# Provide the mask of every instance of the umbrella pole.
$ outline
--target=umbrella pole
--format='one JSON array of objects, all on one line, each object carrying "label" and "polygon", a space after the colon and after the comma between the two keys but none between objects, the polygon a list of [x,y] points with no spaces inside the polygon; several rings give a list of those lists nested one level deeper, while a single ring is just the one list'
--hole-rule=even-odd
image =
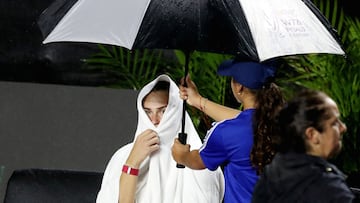
[{"label": "umbrella pole", "polygon": [[[188,51],[186,51],[185,54],[185,66],[184,77],[185,79],[188,74],[189,69],[189,65],[190,55]],[[182,119],[182,131],[180,132],[185,133],[185,120],[186,106],[186,102],[187,101],[183,100],[183,104]],[[186,80],[184,80],[184,84],[182,84],[186,87],[187,87]],[[185,139],[185,143],[182,144],[185,144],[186,142],[186,141]]]},{"label": "umbrella pole", "polygon": [[[182,120],[182,124],[181,131],[178,135],[178,137],[179,141],[183,144],[186,144],[187,135],[185,132],[185,127],[186,109],[186,100],[183,100]],[[190,53],[189,51],[185,51],[185,66],[184,77],[185,79],[188,73],[189,67]],[[179,168],[185,168],[185,166],[181,164],[177,164],[176,167]],[[182,84],[186,87],[187,86],[186,81],[184,78],[184,84]]]}]

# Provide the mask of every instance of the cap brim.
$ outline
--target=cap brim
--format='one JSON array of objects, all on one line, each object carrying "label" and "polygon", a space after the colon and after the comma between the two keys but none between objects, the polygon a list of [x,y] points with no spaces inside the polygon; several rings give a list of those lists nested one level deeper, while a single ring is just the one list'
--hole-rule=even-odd
[{"label": "cap brim", "polygon": [[219,65],[217,72],[219,75],[226,76],[231,76],[231,68],[234,62],[234,60],[227,60],[223,62]]}]

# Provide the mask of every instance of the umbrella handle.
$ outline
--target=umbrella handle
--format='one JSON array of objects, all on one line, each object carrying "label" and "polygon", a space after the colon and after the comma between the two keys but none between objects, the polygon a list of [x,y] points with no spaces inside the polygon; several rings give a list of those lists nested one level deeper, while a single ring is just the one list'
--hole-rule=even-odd
[{"label": "umbrella handle", "polygon": [[[185,124],[186,108],[186,102],[187,101],[183,100],[183,104],[182,119],[182,124],[181,133],[184,134],[185,134]],[[185,51],[185,66],[184,77],[185,79],[188,73],[189,65],[190,56],[190,52],[189,51]],[[186,81],[184,78],[184,82],[183,84],[186,88],[187,86]],[[186,144],[186,141],[185,139],[185,143],[182,144]]]},{"label": "umbrella handle", "polygon": [[[186,102],[184,99],[183,103],[182,120],[182,126],[181,131],[178,135],[178,137],[179,141],[183,144],[186,144],[187,134],[185,132],[185,126],[186,108]],[[184,77],[185,79],[188,73],[189,60],[190,56],[190,52],[189,51],[185,51],[185,68]],[[185,166],[177,163],[176,166],[178,168],[185,168]],[[182,84],[186,87],[187,85],[185,80],[184,79],[184,84]]]},{"label": "umbrella handle", "polygon": [[[187,134],[185,133],[179,133],[178,136],[179,141],[183,144],[186,144]],[[178,164],[177,162],[176,167],[179,168],[185,168],[185,166],[181,164]]]}]

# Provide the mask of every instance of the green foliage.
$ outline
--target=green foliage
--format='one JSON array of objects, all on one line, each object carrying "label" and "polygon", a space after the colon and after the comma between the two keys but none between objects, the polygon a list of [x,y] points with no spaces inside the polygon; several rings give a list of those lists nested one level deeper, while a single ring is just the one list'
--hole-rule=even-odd
[{"label": "green foliage", "polygon": [[94,54],[91,58],[83,60],[93,69],[102,70],[108,74],[113,76],[118,79],[108,86],[114,88],[122,88],[139,90],[146,84],[153,79],[163,71],[165,64],[164,59],[162,56],[163,52],[160,50],[137,50],[131,51],[125,48],[113,46],[108,46],[99,44],[99,53]]}]

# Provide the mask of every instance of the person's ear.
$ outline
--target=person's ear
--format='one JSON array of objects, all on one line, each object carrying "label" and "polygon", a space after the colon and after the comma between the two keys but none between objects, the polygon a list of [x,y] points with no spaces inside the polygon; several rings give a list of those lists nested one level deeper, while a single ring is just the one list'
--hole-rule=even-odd
[{"label": "person's ear", "polygon": [[244,90],[244,86],[239,83],[235,82],[234,83],[234,88],[236,93],[238,94],[242,94],[243,90]]},{"label": "person's ear", "polygon": [[240,85],[239,88],[239,92],[242,93],[243,92],[245,87],[243,85],[239,84]]},{"label": "person's ear", "polygon": [[308,127],[305,131],[305,135],[308,142],[312,145],[316,145],[320,144],[320,134],[318,130],[317,130],[313,127]]}]

